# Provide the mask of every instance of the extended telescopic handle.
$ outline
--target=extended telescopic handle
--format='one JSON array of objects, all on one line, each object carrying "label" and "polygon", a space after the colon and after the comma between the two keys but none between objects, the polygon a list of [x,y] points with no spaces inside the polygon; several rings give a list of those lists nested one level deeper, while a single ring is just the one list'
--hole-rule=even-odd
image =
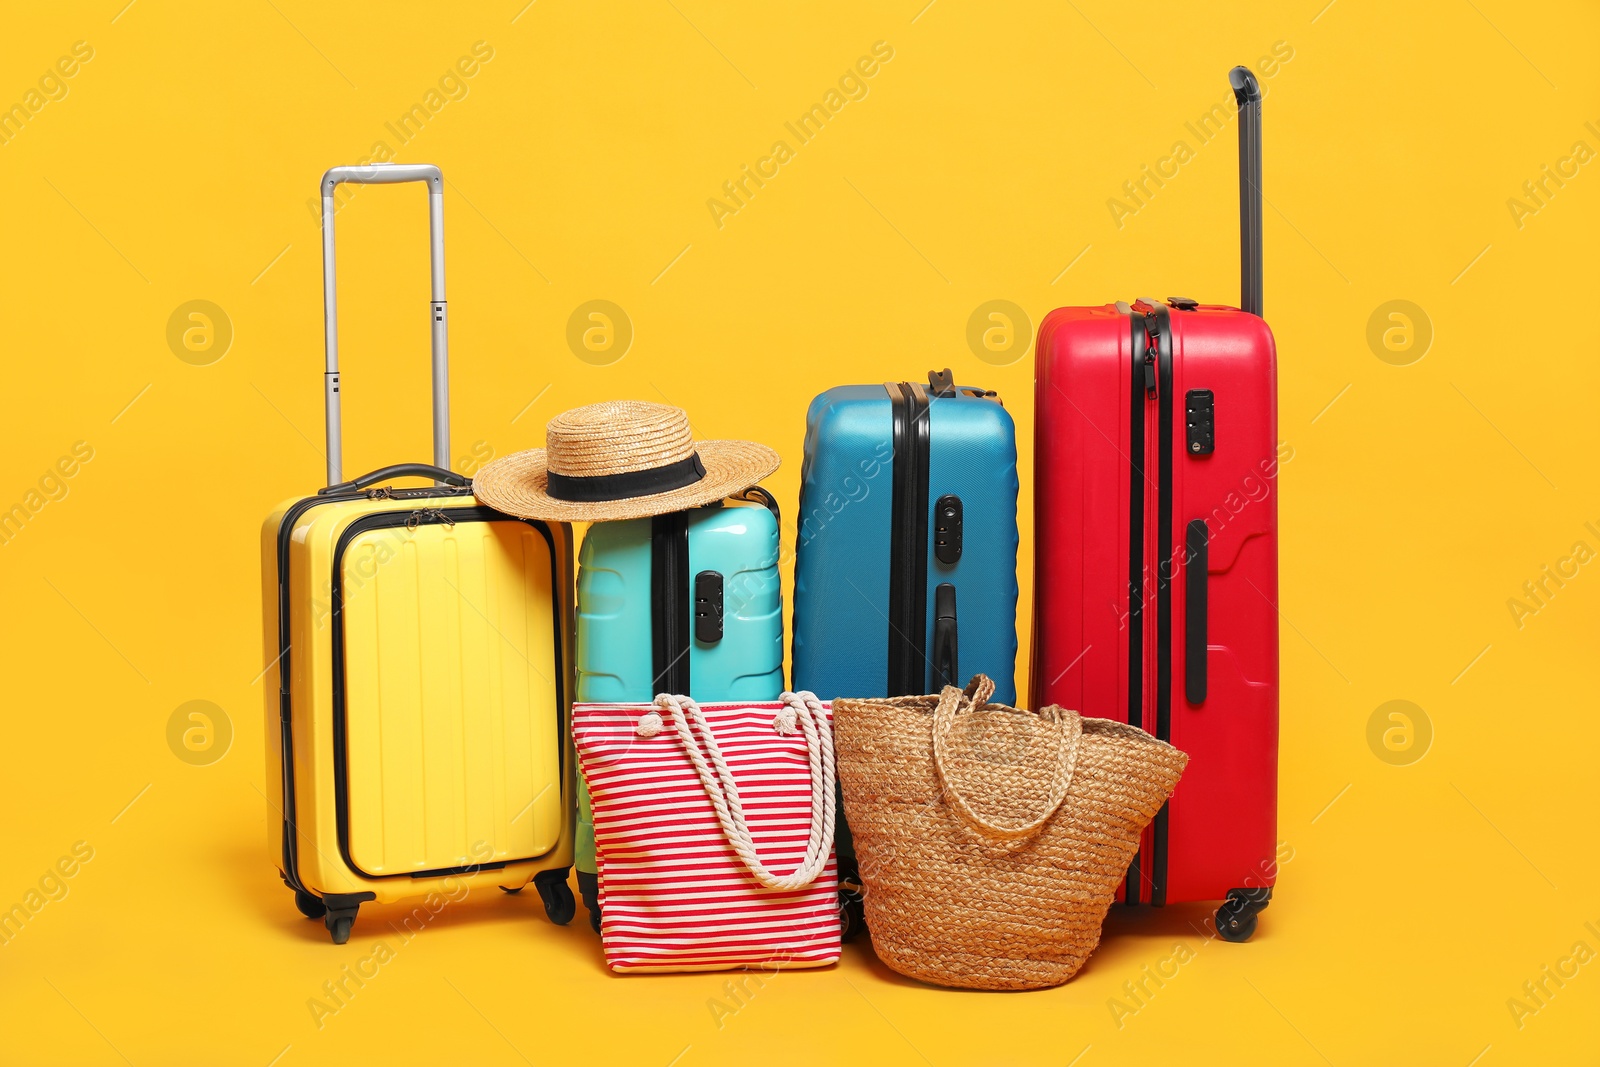
[{"label": "extended telescopic handle", "polygon": [[335,192],[339,184],[389,184],[421,182],[427,185],[429,196],[431,281],[430,317],[432,326],[433,466],[447,469],[450,465],[447,319],[444,277],[442,173],[435,165],[382,163],[363,166],[334,167],[326,172],[321,181],[326,354],[325,387],[327,484],[334,485],[342,481],[342,434],[336,300],[334,215],[336,211]]},{"label": "extended telescopic handle", "polygon": [[1262,143],[1261,92],[1256,78],[1250,68],[1239,66],[1230,71],[1229,78],[1239,109],[1240,232],[1241,248],[1241,309],[1259,317],[1263,312],[1263,246]]}]

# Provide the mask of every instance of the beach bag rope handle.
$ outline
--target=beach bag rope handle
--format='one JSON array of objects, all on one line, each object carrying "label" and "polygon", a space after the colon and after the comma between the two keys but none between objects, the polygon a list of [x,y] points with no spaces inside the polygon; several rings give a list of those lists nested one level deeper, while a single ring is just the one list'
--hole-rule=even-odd
[{"label": "beach bag rope handle", "polygon": [[835,767],[831,728],[821,703],[812,692],[783,693],[779,699],[786,705],[774,719],[774,729],[780,734],[805,733],[812,786],[811,825],[806,854],[794,872],[780,877],[767,869],[756,852],[733,776],[698,704],[688,697],[660,694],[653,703],[672,717],[679,740],[694,766],[726,838],[752,875],[764,886],[778,891],[806,887],[816,881],[830,860],[834,845],[835,813]]},{"label": "beach bag rope handle", "polygon": [[932,740],[934,765],[945,796],[956,810],[971,824],[996,837],[1007,839],[1025,838],[1039,830],[1055,813],[1066,799],[1075,769],[1082,733],[1081,719],[1077,713],[1052,705],[1037,713],[1039,719],[1057,725],[1059,736],[1058,756],[1047,806],[1037,818],[1022,825],[1007,825],[990,821],[974,810],[946,771],[948,736],[963,700],[967,701],[967,711],[977,711],[984,707],[994,692],[994,682],[980,673],[972,679],[964,691],[951,686],[945,686],[933,715]]}]

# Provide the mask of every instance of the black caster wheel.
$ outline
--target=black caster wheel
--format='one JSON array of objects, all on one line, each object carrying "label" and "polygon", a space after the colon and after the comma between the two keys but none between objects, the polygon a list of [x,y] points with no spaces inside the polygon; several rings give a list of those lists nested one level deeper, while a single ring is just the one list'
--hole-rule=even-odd
[{"label": "black caster wheel", "polygon": [[1239,943],[1247,941],[1253,936],[1258,924],[1258,915],[1254,910],[1246,909],[1242,912],[1225,905],[1218,909],[1215,919],[1218,935],[1225,941]]},{"label": "black caster wheel", "polygon": [[578,887],[588,914],[590,926],[597,935],[601,931],[601,911],[598,899],[598,874],[581,871],[576,872]]},{"label": "black caster wheel", "polygon": [[296,907],[305,918],[314,920],[323,918],[326,913],[326,907],[321,898],[302,890],[295,890],[294,894]]},{"label": "black caster wheel", "polygon": [[541,872],[535,876],[534,882],[543,903],[547,916],[553,924],[565,926],[570,923],[576,914],[576,903],[574,895],[567,881],[568,868]]},{"label": "black caster wheel", "polygon": [[863,906],[860,901],[842,901],[840,910],[841,922],[841,928],[840,932],[841,942],[849,943],[859,937],[866,929]]},{"label": "black caster wheel", "polygon": [[336,914],[329,912],[324,917],[324,921],[334,944],[339,945],[346,944],[350,938],[355,918],[354,913]]},{"label": "black caster wheel", "polygon": [[1230,891],[1227,898],[1217,911],[1215,917],[1215,925],[1219,937],[1228,942],[1241,943],[1249,940],[1256,931],[1259,913],[1269,905],[1271,897],[1271,888],[1259,889],[1236,889]]},{"label": "black caster wheel", "polygon": [[500,886],[503,892],[509,895],[515,895],[520,893],[524,887],[522,886],[511,887],[505,886]]},{"label": "black caster wheel", "polygon": [[858,874],[852,869],[846,868],[839,872],[839,910],[841,926],[840,935],[842,942],[848,942],[858,938],[865,929],[865,921],[862,888]]}]

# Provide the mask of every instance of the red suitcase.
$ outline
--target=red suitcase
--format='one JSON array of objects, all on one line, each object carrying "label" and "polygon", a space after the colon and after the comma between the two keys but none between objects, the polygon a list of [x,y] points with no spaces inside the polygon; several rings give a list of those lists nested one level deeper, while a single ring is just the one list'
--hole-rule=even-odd
[{"label": "red suitcase", "polygon": [[1166,809],[1157,815],[1129,872],[1121,897],[1130,904],[1222,900],[1215,922],[1220,937],[1241,942],[1250,936],[1275,884],[1277,761],[1279,703],[1276,478],[1278,467],[1275,346],[1262,318],[1260,92],[1252,72],[1241,66],[1229,74],[1240,111],[1242,310],[1183,299],[1057,309],[1040,326],[1036,388],[1036,607],[1031,699],[1137,725],[1190,754],[1188,769]]}]

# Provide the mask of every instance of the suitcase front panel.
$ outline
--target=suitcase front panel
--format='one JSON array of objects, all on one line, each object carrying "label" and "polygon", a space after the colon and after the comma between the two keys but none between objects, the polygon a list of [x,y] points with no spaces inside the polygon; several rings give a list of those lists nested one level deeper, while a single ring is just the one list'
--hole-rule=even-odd
[{"label": "suitcase front panel", "polygon": [[1130,662],[1130,636],[1134,638],[1133,670],[1138,670],[1142,641],[1141,598],[1132,597],[1134,584],[1144,576],[1130,570],[1130,536],[1144,538],[1143,529],[1130,529],[1133,501],[1147,496],[1146,482],[1133,471],[1135,406],[1142,422],[1143,395],[1134,388],[1132,342],[1129,318],[1110,305],[1094,308],[1067,308],[1052,312],[1040,327],[1036,391],[1035,512],[1036,594],[1031,706],[1055,704],[1091,716],[1138,723],[1142,716],[1130,713]]},{"label": "suitcase front panel", "polygon": [[376,516],[351,524],[335,553],[340,624],[336,629],[334,731],[341,849],[353,869],[372,878],[500,864],[537,857],[555,846],[562,832],[562,670],[553,543],[543,527],[510,519],[482,521],[482,508],[434,510],[411,529],[406,514]]},{"label": "suitcase front panel", "polygon": [[[929,407],[930,433],[928,504],[932,512],[927,548],[926,645],[929,651],[925,692],[937,692],[933,677],[939,660],[937,633],[938,587],[947,583],[954,587],[957,665],[953,684],[964,685],[973,674],[984,673],[995,681],[994,701],[1015,705],[1018,520],[1015,426],[1007,411],[993,400],[961,396],[932,399]],[[942,561],[938,550],[940,501],[950,497],[960,500],[961,552],[952,562]]]},{"label": "suitcase front panel", "polygon": [[793,621],[793,687],[813,691],[822,699],[882,694],[888,674],[889,567],[892,514],[893,425],[890,399],[882,385],[837,387],[818,396],[809,408],[801,478],[800,509],[796,517],[795,607]]},{"label": "suitcase front panel", "polygon": [[[1172,393],[1174,426],[1173,489],[1172,671],[1170,741],[1192,757],[1168,810],[1168,900],[1215,900],[1231,889],[1273,884],[1275,871],[1278,731],[1279,727],[1276,367],[1272,335],[1263,321],[1230,308],[1171,312],[1174,349]],[[1205,422],[1209,413],[1212,434],[1190,437],[1189,421]],[[1191,652],[1202,650],[1204,670],[1191,670]]]},{"label": "suitcase front panel", "polygon": [[730,505],[725,507],[698,509],[690,514],[688,540],[691,584],[705,571],[722,575],[722,637],[714,641],[691,640],[691,695],[698,701],[772,700],[784,691],[781,587],[778,569],[779,521],[771,511],[761,505]]},{"label": "suitcase front panel", "polygon": [[651,519],[592,524],[580,547],[577,587],[577,629],[575,641],[577,676],[575,701],[584,702],[627,702],[653,699]]}]

